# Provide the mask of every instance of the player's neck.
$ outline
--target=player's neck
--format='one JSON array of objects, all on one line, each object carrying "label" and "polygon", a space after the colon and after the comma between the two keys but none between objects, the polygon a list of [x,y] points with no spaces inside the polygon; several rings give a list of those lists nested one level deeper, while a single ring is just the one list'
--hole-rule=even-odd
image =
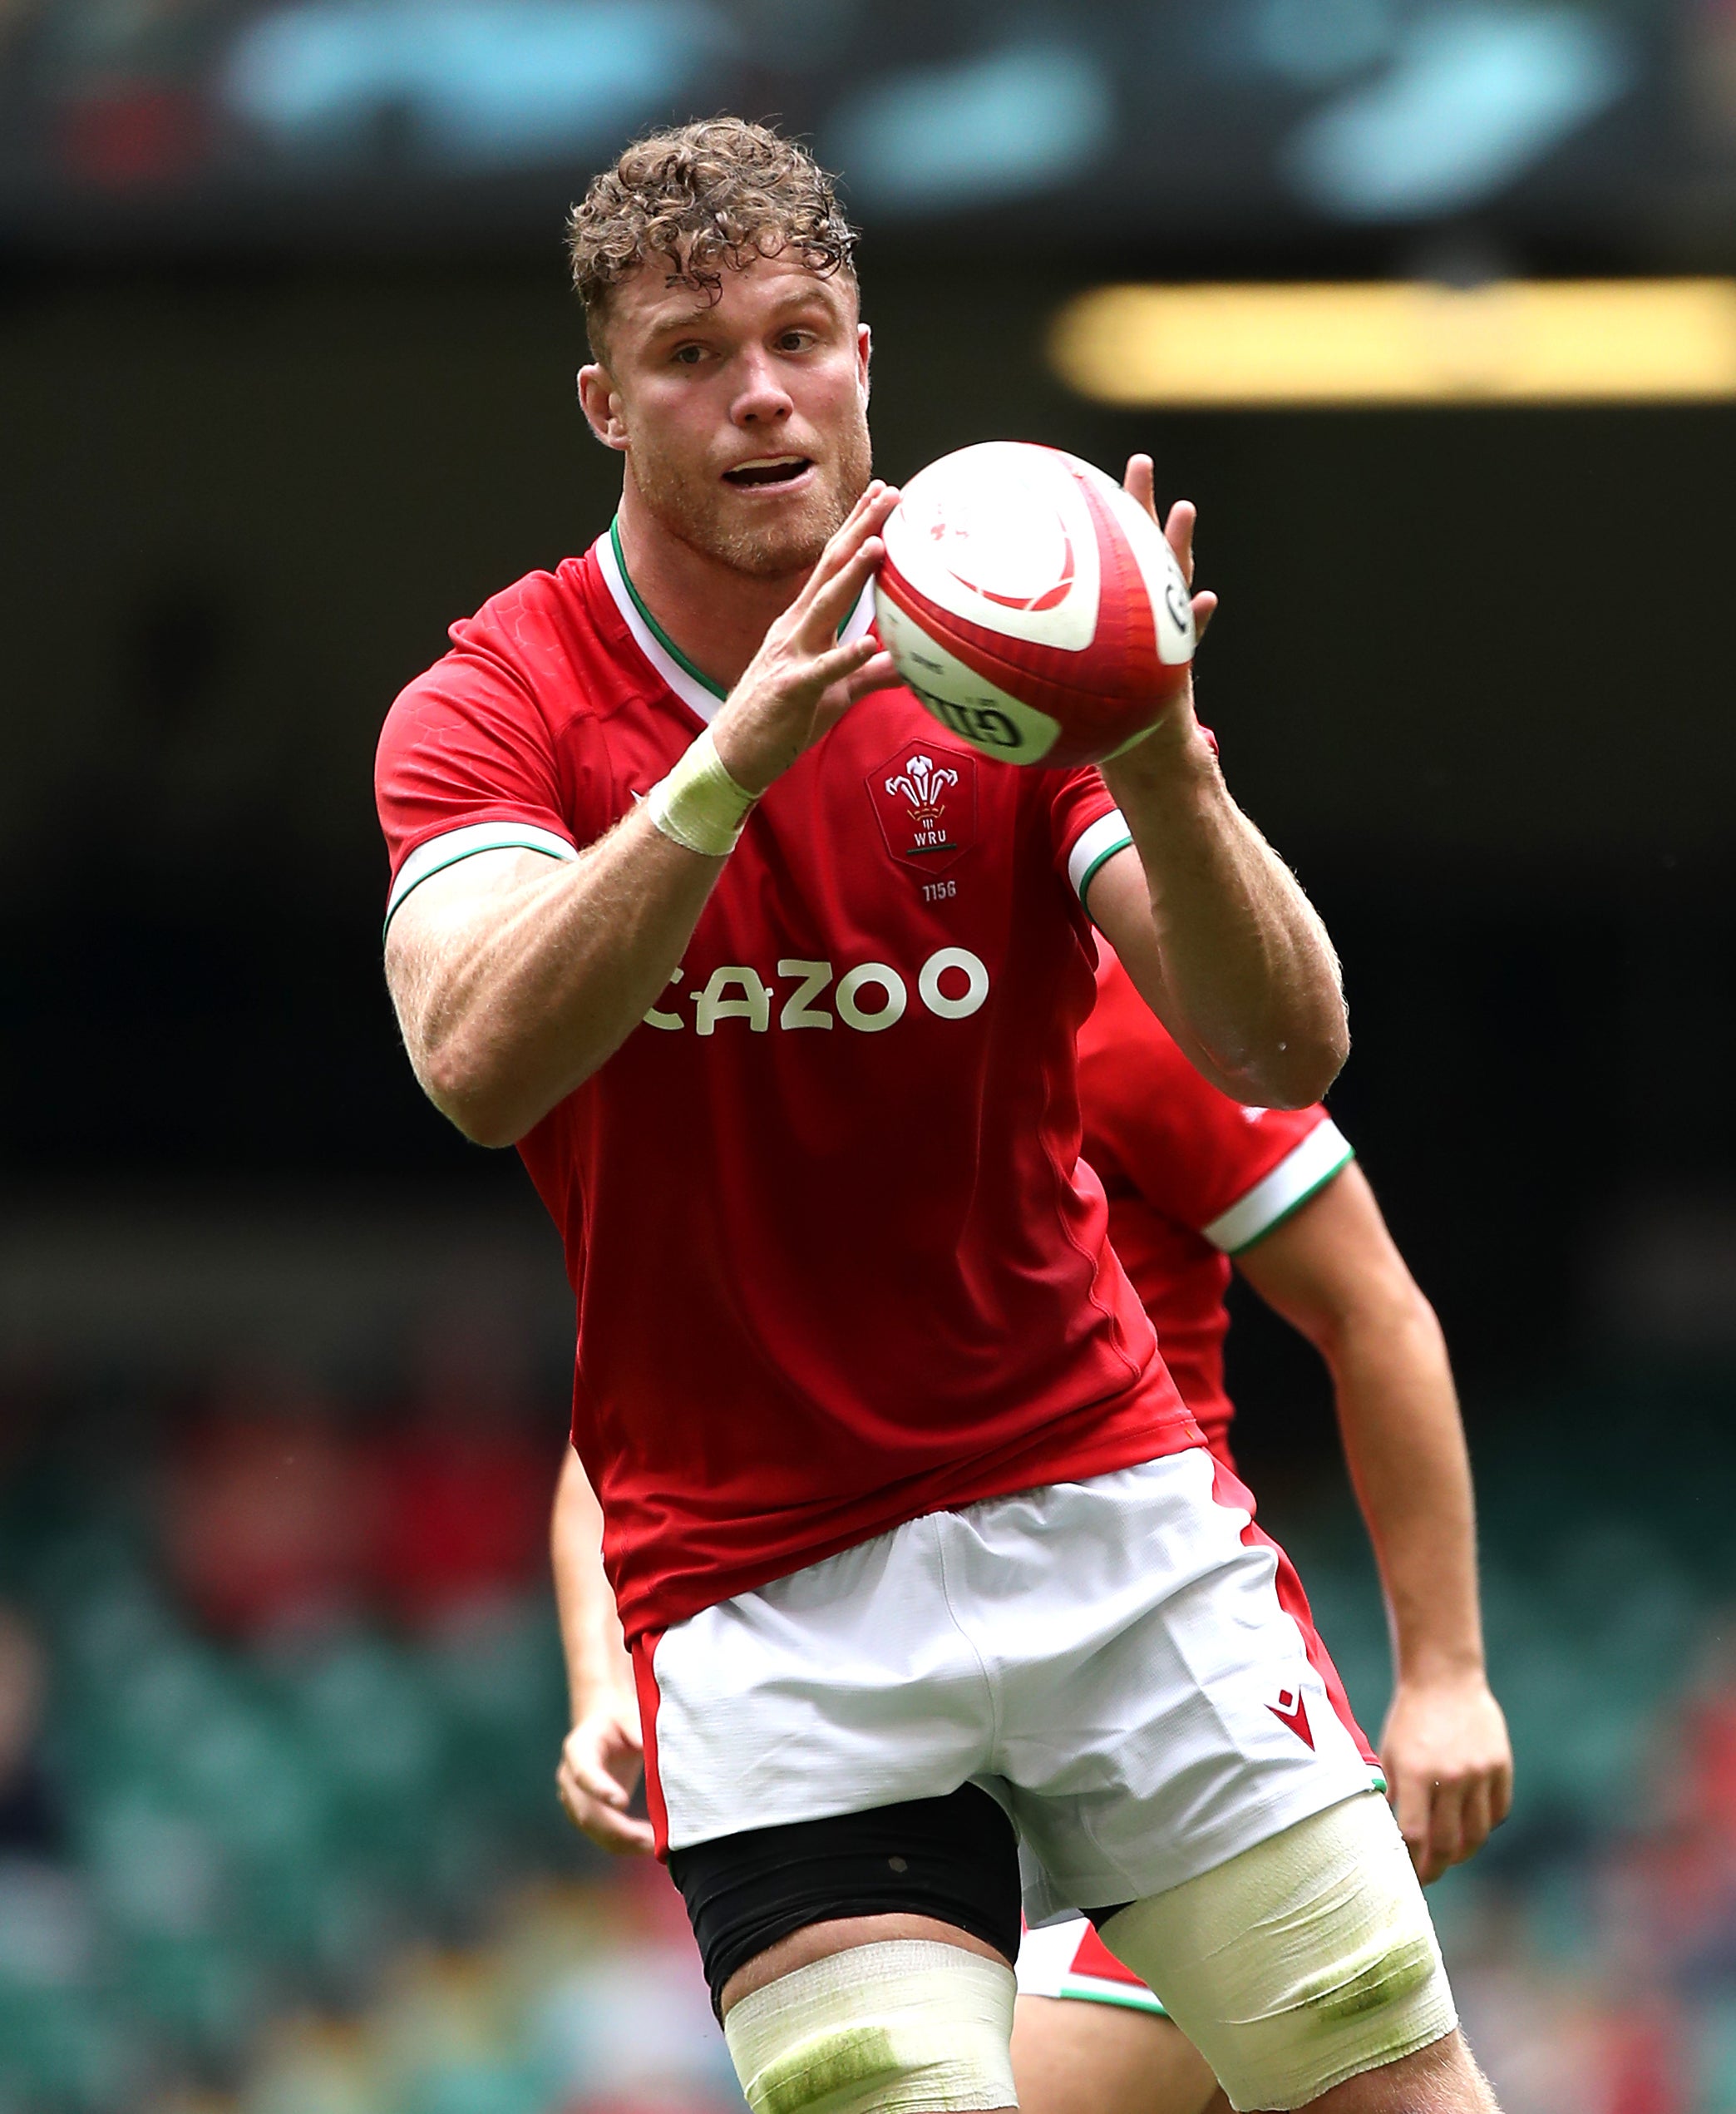
[{"label": "player's neck", "polygon": [[810,570],[770,579],[755,578],[679,541],[651,516],[629,478],[618,516],[621,556],[634,590],[683,657],[725,693],[733,687],[757,650],[771,623],[795,600]]}]

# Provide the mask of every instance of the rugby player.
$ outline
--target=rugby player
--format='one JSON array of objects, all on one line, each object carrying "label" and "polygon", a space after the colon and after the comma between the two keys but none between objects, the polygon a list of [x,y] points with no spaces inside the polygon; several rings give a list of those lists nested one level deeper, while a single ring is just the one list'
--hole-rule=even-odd
[{"label": "rugby player", "polygon": [[[578,1311],[573,1440],[603,1505],[604,1559],[636,1672],[653,1830],[683,1894],[745,2095],[762,2114],[985,2114],[1014,2103],[1009,2052],[1020,1897],[1033,1924],[1082,1909],[1167,2005],[1240,2107],[1485,2107],[1404,1843],[1286,1613],[1108,1243],[1102,1189],[1079,1164],[1074,1039],[1092,997],[1091,920],[1203,1075],[1244,1103],[1295,1108],[1323,1094],[1348,1047],[1335,958],[1301,890],[1232,801],[1186,695],[1104,773],[1005,769],[940,737],[870,633],[868,590],[896,493],[871,478],[854,236],[812,160],[767,129],[719,119],[638,143],[594,181],[573,219],[571,251],[594,356],[579,378],[590,430],[623,460],[620,511],[589,551],[496,595],[387,714],[376,788],[390,857],[386,972],[412,1067],[435,1104],[476,1142],[516,1146],[563,1235]],[[920,770],[938,803],[916,842],[901,781]],[[1165,530],[1190,570],[1192,510],[1177,505]],[[1135,458],[1128,489],[1151,505],[1151,463]],[[1302,1696],[1313,1741],[1275,1707]]]},{"label": "rugby player", "polygon": [[[1265,1300],[1316,1345],[1331,1370],[1340,1427],[1391,1610],[1396,1683],[1379,1748],[1389,1795],[1418,1874],[1426,1882],[1477,1850],[1510,1805],[1512,1765],[1504,1721],[1484,1674],[1470,1478],[1449,1365],[1438,1322],[1395,1247],[1349,1145],[1321,1106],[1295,1113],[1238,1107],[1201,1079],[1142,1003],[1111,951],[1099,941],[1098,1002],[1078,1038],[1084,1152],[1106,1186],[1112,1242],[1158,1331],[1166,1365],[1216,1457],[1234,1473],[1223,1360],[1230,1257]],[[1013,2067],[1023,2114],[1196,2114],[1213,2099],[1215,2079],[1148,1988],[1109,1952],[1087,1920],[1073,1918],[1026,1936],[1018,1958]],[[556,1494],[550,1539],[573,1711],[556,1780],[569,1817],[595,1842],[614,1851],[649,1852],[652,1830],[627,1808],[640,1773],[640,1736],[630,1667],[601,1563],[601,1512],[570,1447]],[[1276,1553],[1281,1594],[1309,1646],[1318,1646],[1300,1582]]]}]

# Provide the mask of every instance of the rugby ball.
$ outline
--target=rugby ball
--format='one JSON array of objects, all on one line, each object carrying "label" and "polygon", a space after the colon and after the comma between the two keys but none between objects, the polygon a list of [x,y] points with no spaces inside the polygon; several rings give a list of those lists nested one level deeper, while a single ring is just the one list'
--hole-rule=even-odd
[{"label": "rugby ball", "polygon": [[1186,682],[1196,640],[1188,586],[1161,530],[1137,502],[1094,466],[1062,451],[1022,442],[991,442],[944,456],[910,481],[883,532],[886,554],[875,585],[877,630],[904,682],[945,729],[988,755],[1017,763],[1068,766],[1110,758],[1141,740]]}]

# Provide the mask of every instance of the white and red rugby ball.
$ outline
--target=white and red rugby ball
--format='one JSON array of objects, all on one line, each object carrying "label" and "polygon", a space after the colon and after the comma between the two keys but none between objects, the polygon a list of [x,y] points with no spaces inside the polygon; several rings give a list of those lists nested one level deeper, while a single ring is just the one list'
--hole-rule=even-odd
[{"label": "white and red rugby ball", "polygon": [[1142,738],[1186,682],[1196,637],[1187,582],[1159,528],[1137,502],[1095,467],[1060,450],[1027,442],[994,441],[945,455],[911,479],[883,532],[887,552],[875,583],[877,630],[904,682],[945,728],[988,755],[1018,763],[1070,766],[1111,758]]}]

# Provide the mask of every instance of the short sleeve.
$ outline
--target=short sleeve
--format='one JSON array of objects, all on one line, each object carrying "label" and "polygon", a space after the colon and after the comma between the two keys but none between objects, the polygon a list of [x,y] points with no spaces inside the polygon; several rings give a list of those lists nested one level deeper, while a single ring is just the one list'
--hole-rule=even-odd
[{"label": "short sleeve", "polygon": [[554,744],[543,713],[517,673],[492,654],[461,645],[399,694],[385,722],[376,758],[376,802],[391,861],[387,922],[410,892],[436,871],[479,852],[520,847],[565,859],[577,856],[571,829],[563,809]]},{"label": "short sleeve", "polygon": [[1351,1148],[1321,1104],[1292,1111],[1242,1106],[1203,1079],[1141,999],[1121,964],[1101,939],[1097,1005],[1079,1038],[1080,1089],[1084,1122],[1083,1154],[1111,1188],[1129,1189],[1161,1214],[1196,1232],[1226,1254],[1245,1248],[1270,1232],[1332,1178],[1353,1156]]},{"label": "short sleeve", "polygon": [[1055,863],[1083,905],[1091,881],[1108,857],[1132,842],[1131,832],[1098,771],[1092,766],[1048,774],[1047,785]]},{"label": "short sleeve", "polygon": [[[1133,838],[1122,813],[1094,765],[1052,774],[1051,810],[1057,862],[1082,905],[1088,908],[1087,899],[1091,883],[1109,857],[1132,844]],[[1220,752],[1216,737],[1209,727],[1200,729],[1215,756]]]}]

